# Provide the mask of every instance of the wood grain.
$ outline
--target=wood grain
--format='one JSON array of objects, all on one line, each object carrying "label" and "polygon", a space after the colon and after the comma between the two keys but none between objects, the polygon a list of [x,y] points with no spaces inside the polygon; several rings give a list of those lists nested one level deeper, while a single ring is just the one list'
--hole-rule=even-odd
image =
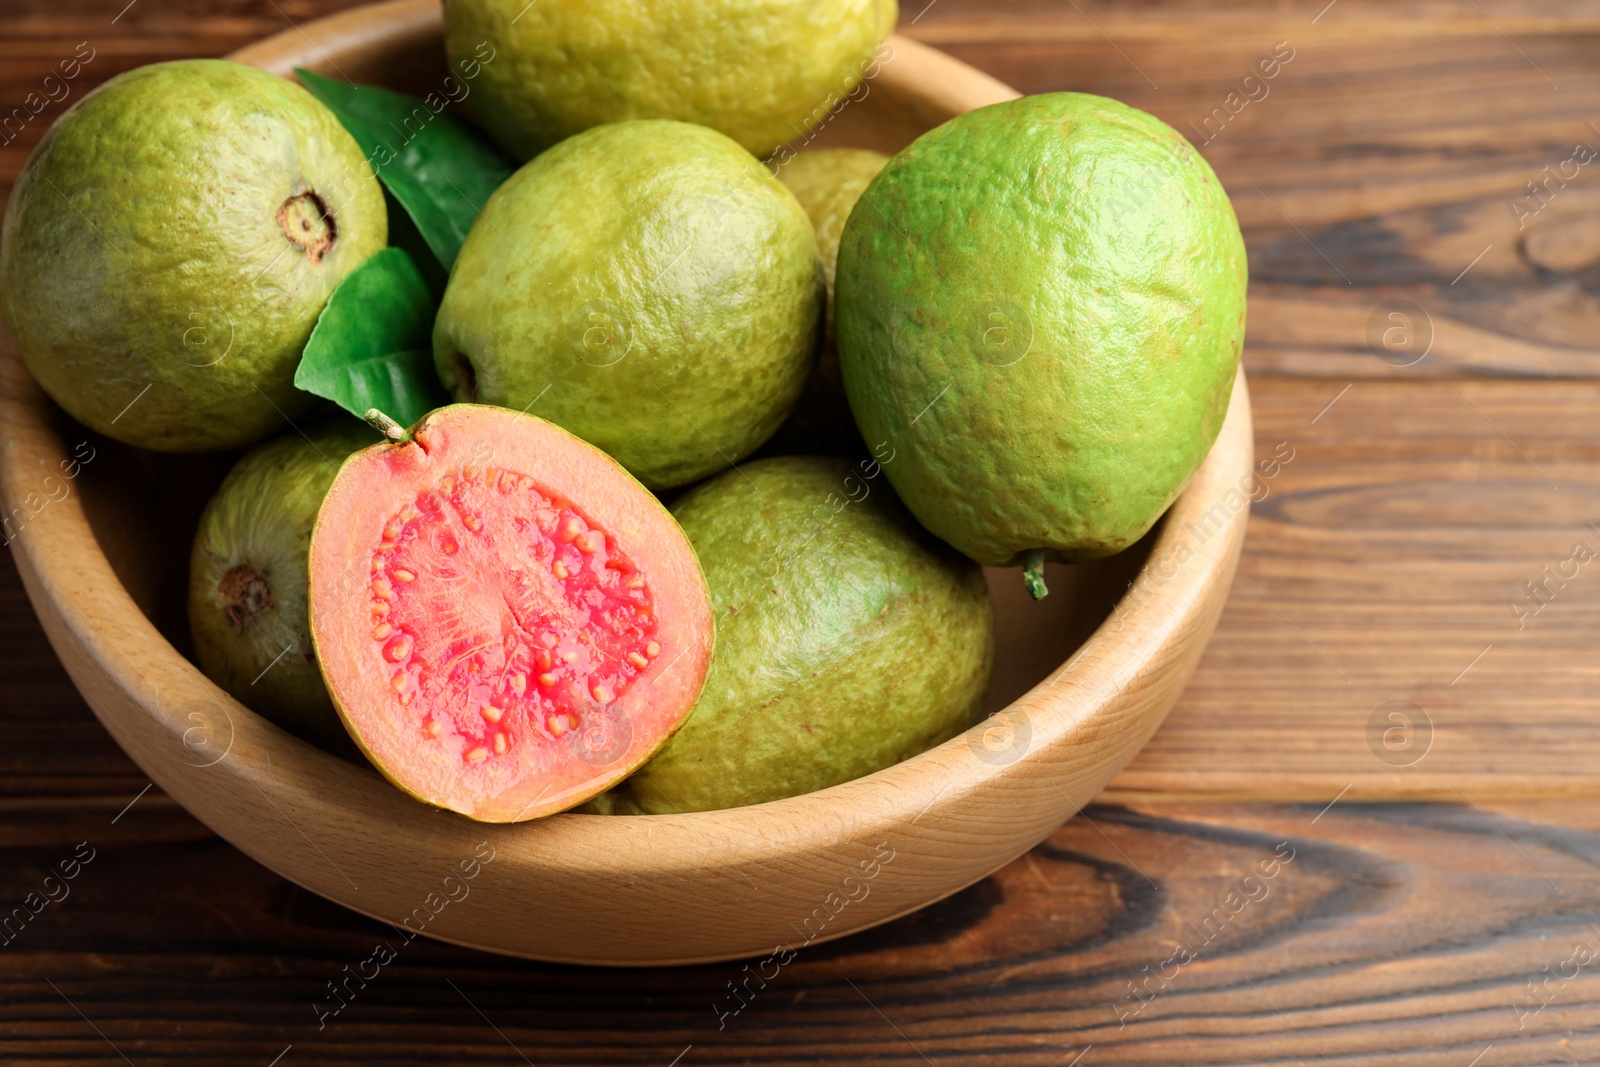
[{"label": "wood grain", "polygon": [[[48,831],[5,833],[0,895],[18,900],[82,840],[97,850],[60,903],[50,904],[16,937],[0,980],[0,1058],[9,1063],[108,1063],[118,1051],[134,1064],[266,1063],[292,1044],[284,1064],[615,1064],[832,1062],[870,1064],[940,1062],[1030,1065],[1097,1064],[1371,1064],[1452,1067],[1578,1062],[1600,1055],[1600,879],[1600,806],[1592,802],[1506,806],[1484,804],[1176,805],[1094,808],[985,882],[919,914],[836,944],[799,949],[783,967],[730,964],[632,973],[520,963],[403,937],[282,882],[214,840],[179,811],[142,802],[112,827],[113,807],[48,811]],[[329,989],[384,944],[395,952],[333,1016]],[[149,941],[150,913],[174,914],[158,947]],[[1591,954],[1587,964],[1570,963],[1579,944]]]},{"label": "wood grain", "polygon": [[[108,843],[65,902],[43,912],[0,970],[0,1060],[19,1063],[121,1063],[96,1026],[136,1063],[268,1063],[292,1044],[282,1063],[532,1063],[871,1062],[1073,1063],[1126,1063],[1421,1064],[1460,1067],[1587,1062],[1600,1058],[1593,968],[1542,993],[1549,1005],[1516,1028],[1537,983],[1592,937],[1595,841],[1593,596],[1589,567],[1520,631],[1505,604],[1600,516],[1590,476],[1600,399],[1589,384],[1598,343],[1596,173],[1589,165],[1520,231],[1511,202],[1580,141],[1599,147],[1600,14],[1564,0],[1205,2],[1170,0],[1140,5],[1042,0],[906,0],[900,28],[1028,92],[1073,88],[1121,97],[1188,131],[1279,41],[1291,43],[1296,58],[1203,149],[1235,198],[1250,249],[1253,280],[1246,362],[1253,379],[1260,458],[1288,439],[1297,453],[1253,515],[1241,576],[1226,609],[1207,656],[1165,727],[1108,794],[1129,806],[1095,809],[995,876],[918,916],[803,954],[722,1032],[709,1005],[738,969],[626,973],[516,964],[420,941],[321,1033],[311,1004],[345,965],[361,962],[385,929],[293,887],[232,850],[153,789],[113,826],[110,821],[148,783],[91,717],[45,644],[8,562],[0,562],[0,902],[15,903],[80,840]],[[0,16],[0,108],[14,106],[83,39],[100,49],[80,87],[142,62],[219,53],[348,4],[335,0],[141,0],[112,23],[126,0],[12,0]],[[1271,895],[1122,1030],[1108,998],[1167,959],[1184,923],[1201,921],[1253,861],[1287,838],[1301,851]],[[1380,763],[1366,740],[1365,721],[1389,699],[1413,699],[1434,720],[1435,747],[1409,768]],[[1401,368],[1376,356],[1366,332],[1379,303],[1409,298],[1430,316],[1438,341],[1421,363]],[[0,151],[0,184],[9,184],[57,103]]]},{"label": "wood grain", "polygon": [[[1351,797],[1457,799],[1456,787],[1501,797],[1600,793],[1600,753],[1593,725],[1600,670],[1591,650],[1600,615],[1600,565],[1567,564],[1577,544],[1600,554],[1600,494],[1600,387],[1593,383],[1439,382],[1329,382],[1314,389],[1296,381],[1259,384],[1258,457],[1269,458],[1282,441],[1295,452],[1254,510],[1242,565],[1221,624],[1190,686],[1154,741],[1112,785],[1113,794],[1216,795],[1325,801],[1348,787]],[[1432,750],[1389,752],[1366,733],[1371,716],[1390,701],[1412,702],[1432,725]],[[1527,582],[1544,585],[1543,604],[1529,596]]]}]

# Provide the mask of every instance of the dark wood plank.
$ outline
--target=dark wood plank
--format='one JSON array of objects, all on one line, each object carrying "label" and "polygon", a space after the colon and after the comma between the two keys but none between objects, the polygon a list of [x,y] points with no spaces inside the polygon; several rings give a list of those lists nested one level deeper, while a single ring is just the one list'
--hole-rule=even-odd
[{"label": "dark wood plank", "polygon": [[[1294,806],[1195,804],[1093,809],[991,879],[916,915],[838,944],[800,945],[789,962],[628,972],[550,966],[496,958],[399,935],[289,885],[202,833],[178,810],[142,801],[112,826],[115,807],[50,809],[37,832],[1,844],[0,900],[20,900],[85,840],[95,856],[3,950],[9,960],[0,973],[0,1061],[16,1064],[138,1063],[267,1063],[292,1044],[282,1063],[670,1064],[836,1062],[1034,1064],[1101,1064],[1395,1064],[1464,1067],[1488,1047],[1479,1065],[1585,1062],[1600,1051],[1600,804],[1351,804]],[[317,1005],[333,1006],[327,989],[384,944],[394,953],[319,1030]],[[543,901],[553,920],[578,901]]]},{"label": "dark wood plank", "polygon": [[[1591,649],[1600,617],[1600,561],[1600,537],[1600,495],[1600,385],[1525,382],[1298,382],[1264,379],[1255,382],[1258,452],[1264,462],[1283,446],[1294,458],[1261,487],[1268,495],[1253,507],[1243,559],[1221,622],[1194,679],[1154,741],[1112,785],[1113,796],[1207,794],[1325,801],[1348,787],[1352,797],[1422,797],[1458,801],[1457,786],[1498,796],[1596,794],[1600,754],[1593,725],[1600,671]],[[1419,726],[1410,746],[1391,728],[1390,711],[1410,716]]]},{"label": "dark wood plank", "polygon": [[[0,560],[0,695],[0,717],[7,743],[0,745],[0,812],[6,812],[7,805],[39,798],[131,796],[148,781],[102,728],[71,683],[34,616],[8,550]],[[13,816],[0,814],[0,828]]]}]

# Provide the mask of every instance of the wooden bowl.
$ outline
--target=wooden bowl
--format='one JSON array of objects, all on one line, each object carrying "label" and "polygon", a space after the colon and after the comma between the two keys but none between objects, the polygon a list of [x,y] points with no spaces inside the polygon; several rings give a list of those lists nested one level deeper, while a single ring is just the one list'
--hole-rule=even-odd
[{"label": "wooden bowl", "polygon": [[[0,489],[14,557],[44,628],[79,689],[111,734],[159,786],[213,830],[265,865],[314,892],[407,931],[500,953],[587,964],[653,965],[779,954],[882,924],[958,891],[1025,852],[1090,800],[1148,740],[1184,686],[1212,631],[1235,569],[1246,524],[1253,455],[1249,400],[1241,375],[1221,434],[1205,464],[1162,524],[1135,549],[1100,564],[1050,568],[1051,597],[1030,603],[1015,570],[990,573],[999,621],[998,661],[987,721],[931,751],[858,781],[780,802],[720,812],[644,817],[565,815],[514,826],[480,825],[411,800],[374,773],[304,744],[227,697],[180,654],[187,550],[199,507],[234,457],[158,457],[93,437],[61,415],[32,382],[9,340],[0,363]],[[423,92],[444,77],[439,7],[431,0],[398,0],[353,10],[280,33],[231,57],[283,74],[295,66]],[[828,121],[815,142],[893,150],[956,113],[1017,95],[1006,86],[938,52],[899,37],[867,90]]]}]

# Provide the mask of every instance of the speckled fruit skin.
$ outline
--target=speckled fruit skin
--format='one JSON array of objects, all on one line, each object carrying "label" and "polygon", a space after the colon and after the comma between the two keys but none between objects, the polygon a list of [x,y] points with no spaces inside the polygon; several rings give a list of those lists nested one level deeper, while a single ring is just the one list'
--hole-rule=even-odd
[{"label": "speckled fruit skin", "polygon": [[494,50],[483,64],[468,104],[475,118],[515,157],[526,160],[564,138],[600,124],[640,118],[678,119],[717,128],[760,157],[821,121],[871,69],[873,54],[898,20],[895,0],[683,0],[644,3],[632,0],[449,0],[444,5],[446,48],[452,64],[482,59],[485,42]]},{"label": "speckled fruit skin", "polygon": [[[243,446],[285,426],[311,399],[293,388],[294,367],[327,298],[341,279],[387,241],[384,196],[357,146],[331,113],[299,86],[259,70],[220,60],[185,60],[141,67],[111,79],[70,108],[46,134],[27,162],[11,195],[0,240],[0,307],[30,370],[47,393],[77,419],[99,432],[137,446],[180,453]],[[320,197],[334,220],[335,240],[317,262],[288,239],[276,216],[286,200],[309,191]]]},{"label": "speckled fruit skin", "polygon": [[599,127],[569,139],[520,169],[490,199],[454,265],[434,330],[435,359],[441,378],[458,398],[529,411],[556,423],[608,452],[652,490],[684,485],[727,467],[770,437],[793,406],[813,365],[824,299],[822,273],[809,220],[790,192],[735,142],[704,126],[650,119]]},{"label": "speckled fruit skin", "polygon": [[846,221],[857,201],[890,157],[865,149],[820,149],[798,153],[778,170],[779,179],[792,191],[813,222],[827,293],[823,342],[815,369],[789,418],[772,442],[786,452],[849,455],[866,454],[866,448],[859,435],[844,392],[834,335],[834,303],[835,271],[839,245]]},{"label": "speckled fruit skin", "polygon": [[188,612],[196,656],[204,673],[234,698],[289,731],[331,750],[348,754],[356,752],[329,698],[314,653],[308,622],[308,550],[317,512],[341,464],[353,452],[379,440],[374,430],[344,415],[300,433],[292,430],[251,450],[236,464],[202,514],[191,556]]},{"label": "speckled fruit skin", "polygon": [[1034,548],[1066,561],[1108,556],[1136,541],[1176,497],[1209,451],[1226,413],[1245,330],[1246,253],[1230,201],[1208,164],[1181,135],[1145,112],[1099,96],[1056,92],[977,109],[928,132],[894,158],[864,195],[874,210],[855,210],[846,226],[838,262],[836,327],[845,389],[867,441],[889,440],[901,458],[885,469],[904,502],[929,529],[981,563],[1008,566]]},{"label": "speckled fruit skin", "polygon": [[688,721],[656,756],[595,809],[615,813],[667,813],[743,806],[797,795],[852,780],[912,756],[967,728],[985,692],[993,662],[993,613],[981,569],[921,531],[895,499],[876,462],[814,457],[779,457],[753,462],[688,492],[672,508],[702,563],[716,615],[718,643],[706,684]]}]

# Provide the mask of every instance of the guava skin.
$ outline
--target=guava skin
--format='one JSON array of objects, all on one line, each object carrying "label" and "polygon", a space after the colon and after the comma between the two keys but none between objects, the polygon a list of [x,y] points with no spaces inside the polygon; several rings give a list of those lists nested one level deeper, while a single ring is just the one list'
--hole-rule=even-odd
[{"label": "guava skin", "polygon": [[442,381],[458,399],[524,410],[551,421],[605,450],[651,490],[685,485],[731,465],[770,437],[795,403],[813,366],[824,300],[822,272],[809,219],[791,193],[735,142],[705,127],[663,119],[610,124],[572,137],[520,169],[490,199],[456,259],[434,328],[435,361]]},{"label": "guava skin", "polygon": [[901,458],[885,468],[900,497],[928,529],[981,563],[1012,566],[1035,548],[1067,562],[1111,555],[1138,540],[1176,497],[1206,456],[1226,414],[1245,331],[1246,252],[1228,196],[1205,160],[1181,135],[1152,116],[1104,97],[1057,92],[996,104],[959,116],[919,138],[882,171],[845,227],[838,262],[836,328],[845,389],[865,439],[890,442]]},{"label": "guava skin", "polygon": [[0,307],[33,376],[70,415],[99,432],[133,445],[173,453],[218,450],[250,444],[306,410],[312,399],[291,384],[299,356],[329,295],[342,278],[387,242],[387,219],[382,193],[356,143],[327,109],[296,84],[253,68],[218,60],[187,60],[144,66],[111,79],[71,107],[45,134],[13,188],[0,237]]},{"label": "guava skin", "polygon": [[284,434],[252,449],[234,466],[202,514],[191,557],[188,611],[196,656],[203,673],[236,699],[280,726],[331,751],[352,755],[355,751],[326,690],[313,649],[308,620],[308,550],[317,512],[340,466],[351,453],[380,440],[375,431],[344,415],[322,425]]},{"label": "guava skin", "polygon": [[865,149],[818,149],[798,153],[778,170],[778,177],[794,194],[813,224],[826,287],[824,337],[816,367],[791,415],[774,439],[773,444],[792,453],[818,453],[850,456],[867,454],[844,394],[834,334],[835,273],[839,243],[846,221],[859,198],[890,157]]},{"label": "guava skin", "polygon": [[655,757],[592,810],[608,813],[671,813],[744,806],[798,795],[854,779],[911,757],[969,727],[985,692],[993,662],[993,613],[981,569],[919,529],[877,473],[893,464],[817,457],[778,457],[753,462],[689,491],[672,508],[702,563],[717,620],[717,645],[705,686],[687,722]]},{"label": "guava skin", "polygon": [[484,43],[492,49],[476,80],[467,106],[482,126],[514,157],[524,161],[563,139],[597,125],[632,119],[664,118],[699,123],[721,131],[761,157],[822,121],[873,67],[873,55],[897,22],[896,0],[678,0],[671,4],[628,0],[448,0],[444,5],[446,50],[452,66],[482,60]]}]

